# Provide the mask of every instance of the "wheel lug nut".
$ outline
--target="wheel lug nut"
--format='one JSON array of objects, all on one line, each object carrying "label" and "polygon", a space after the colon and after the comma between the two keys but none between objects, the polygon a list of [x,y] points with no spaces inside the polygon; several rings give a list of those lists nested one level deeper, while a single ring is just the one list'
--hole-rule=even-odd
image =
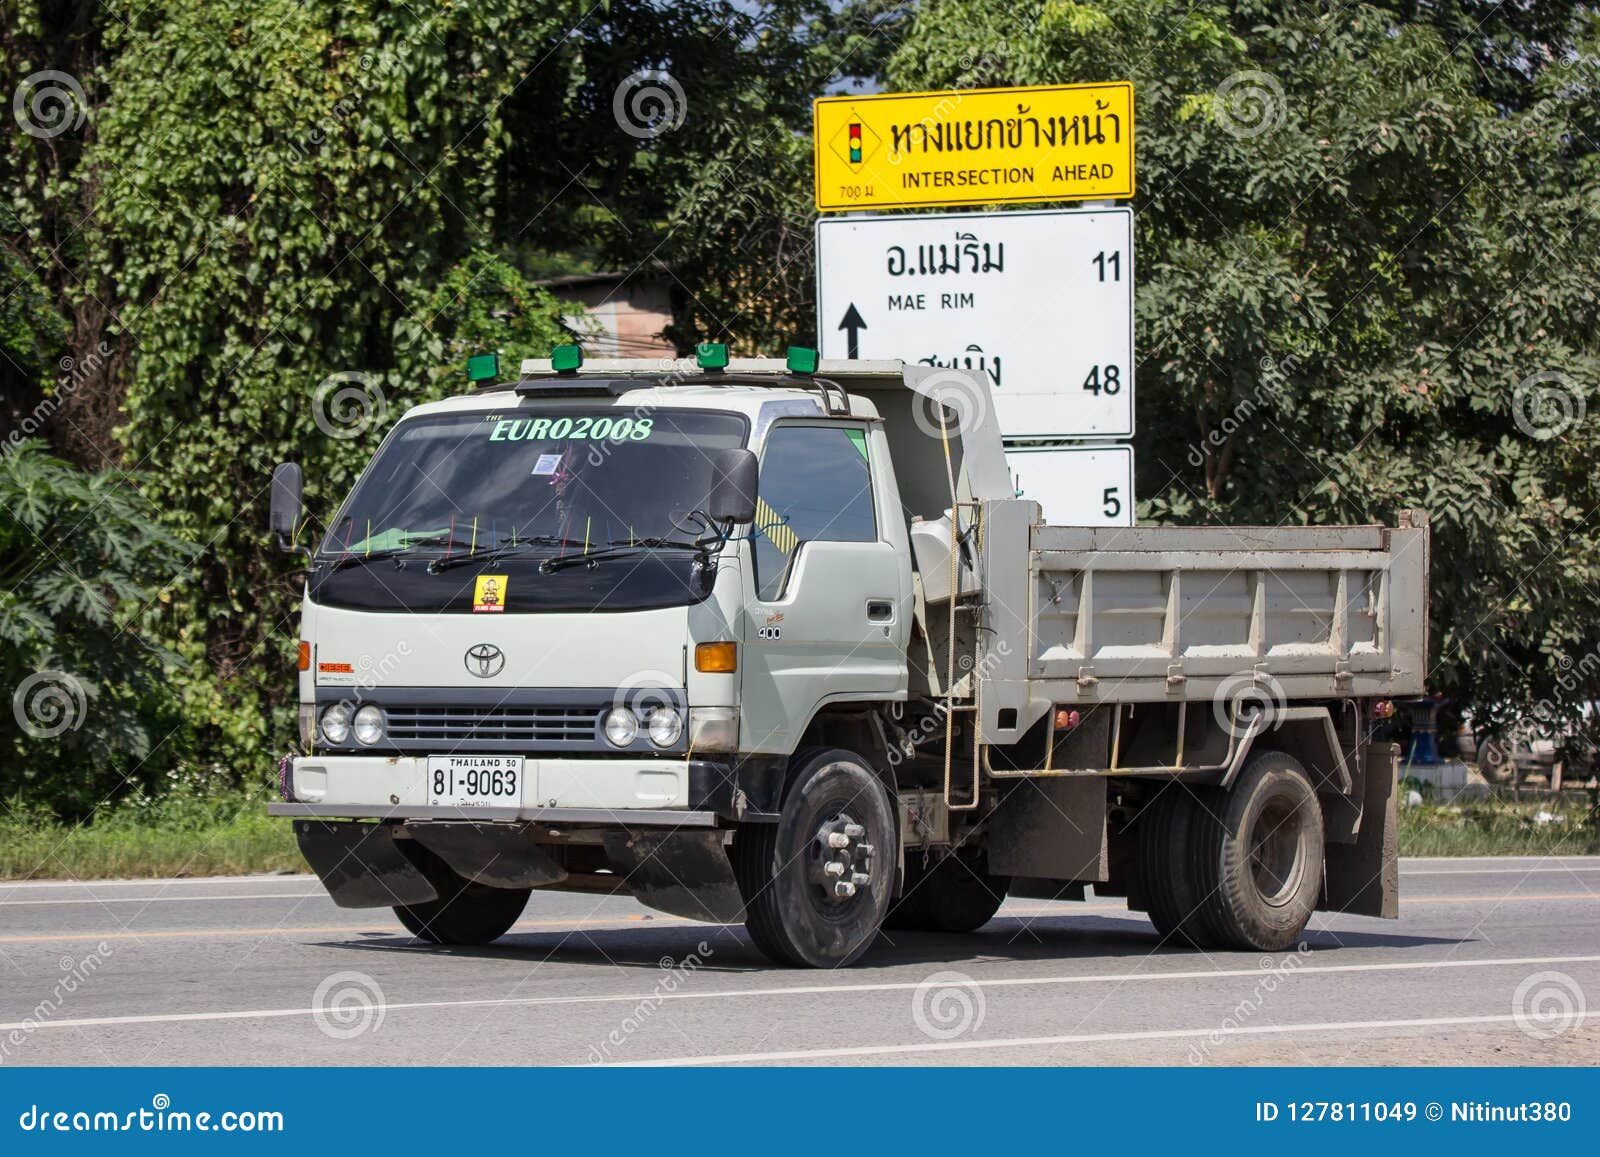
[{"label": "wheel lug nut", "polygon": [[839,877],[843,875],[845,870],[845,865],[839,861],[827,861],[824,866],[824,873],[830,876]]},{"label": "wheel lug nut", "polygon": [[856,891],[856,885],[848,881],[840,881],[835,884],[835,894],[840,897],[848,898],[854,895]]},{"label": "wheel lug nut", "polygon": [[866,843],[857,844],[856,850],[857,854],[862,857],[869,857],[874,854],[874,846]]},{"label": "wheel lug nut", "polygon": [[838,832],[829,833],[827,838],[828,846],[833,849],[842,849],[848,847],[851,839],[845,834]]},{"label": "wheel lug nut", "polygon": [[851,882],[855,887],[865,887],[870,881],[870,877],[867,873],[856,872],[852,873]]},{"label": "wheel lug nut", "polygon": [[851,823],[847,823],[844,828],[844,835],[851,840],[859,839],[866,834],[865,829],[862,825]]}]

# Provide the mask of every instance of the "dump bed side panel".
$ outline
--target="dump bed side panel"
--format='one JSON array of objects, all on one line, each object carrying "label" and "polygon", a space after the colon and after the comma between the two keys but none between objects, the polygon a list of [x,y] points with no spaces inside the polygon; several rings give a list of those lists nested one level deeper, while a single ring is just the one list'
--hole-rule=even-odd
[{"label": "dump bed side panel", "polygon": [[[1018,705],[1020,688],[1004,682],[1025,679],[1027,704],[1008,733],[1023,730],[1050,703],[1156,702],[1213,698],[1242,676],[1268,685],[1283,700],[1386,697],[1423,692],[1427,645],[1427,528],[1421,517],[1406,515],[1401,526],[1245,528],[1070,528],[1031,524],[1024,548],[1007,503],[986,504],[986,523],[997,532],[985,538],[988,647],[1005,644],[1010,654],[984,693],[987,704]],[[986,725],[997,718],[985,709]]]}]

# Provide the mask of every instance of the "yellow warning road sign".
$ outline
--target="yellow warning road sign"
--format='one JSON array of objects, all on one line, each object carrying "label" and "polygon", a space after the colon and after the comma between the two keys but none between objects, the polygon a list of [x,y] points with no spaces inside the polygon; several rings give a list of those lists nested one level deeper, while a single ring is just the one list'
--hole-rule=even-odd
[{"label": "yellow warning road sign", "polygon": [[819,98],[814,102],[814,144],[817,208],[826,211],[1126,198],[1134,193],[1133,90],[1130,82],[1101,83]]}]

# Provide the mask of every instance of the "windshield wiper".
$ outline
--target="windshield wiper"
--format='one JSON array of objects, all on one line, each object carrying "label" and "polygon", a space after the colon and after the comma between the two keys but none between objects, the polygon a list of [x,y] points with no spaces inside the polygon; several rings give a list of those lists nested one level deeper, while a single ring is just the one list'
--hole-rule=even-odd
[{"label": "windshield wiper", "polygon": [[548,559],[542,563],[540,569],[545,573],[552,573],[577,564],[622,557],[641,551],[668,550],[689,550],[704,555],[708,553],[702,544],[658,538],[635,538],[628,540],[611,540],[606,547],[577,554]]},{"label": "windshield wiper", "polygon": [[430,562],[428,567],[429,573],[436,573],[463,565],[492,563],[502,558],[516,556],[541,547],[560,546],[586,547],[586,542],[557,535],[537,535],[522,539],[513,544],[504,544],[485,551],[470,551],[461,555],[435,559]]},{"label": "windshield wiper", "polygon": [[352,566],[364,565],[409,554],[419,546],[448,546],[448,539],[444,536],[429,536],[412,539],[404,546],[359,553],[350,553],[336,558],[332,561],[329,573],[334,573]]}]

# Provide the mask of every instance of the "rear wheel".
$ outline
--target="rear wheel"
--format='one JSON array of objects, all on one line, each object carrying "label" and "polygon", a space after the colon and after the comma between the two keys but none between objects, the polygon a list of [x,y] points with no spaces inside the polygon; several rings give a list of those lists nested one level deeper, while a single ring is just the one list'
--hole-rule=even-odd
[{"label": "rear wheel", "polygon": [[525,908],[532,889],[502,889],[472,882],[457,874],[435,856],[418,848],[418,868],[439,893],[437,899],[420,904],[396,906],[394,910],[401,923],[419,939],[442,945],[478,945],[490,943],[505,934],[516,922]]},{"label": "rear wheel", "polygon": [[824,749],[796,755],[791,773],[793,777],[777,822],[741,825],[733,847],[733,860],[746,912],[746,928],[758,948],[774,962],[809,967],[839,967],[860,958],[875,938],[890,904],[897,833],[890,795],[880,779],[859,756],[841,749]]},{"label": "rear wheel", "polygon": [[1300,762],[1283,752],[1263,751],[1250,760],[1216,807],[1198,810],[1191,829],[1194,887],[1198,894],[1197,914],[1205,935],[1219,946],[1277,952],[1297,942],[1316,906],[1322,883],[1324,848],[1323,824],[1319,801]]},{"label": "rear wheel", "polygon": [[1167,783],[1153,801],[1147,804],[1139,819],[1138,870],[1149,917],[1164,942],[1191,947],[1206,947],[1208,943],[1197,909],[1199,902],[1192,862],[1192,834],[1197,814],[1203,809],[1218,807],[1219,798],[1214,788],[1199,788],[1177,781]]},{"label": "rear wheel", "polygon": [[913,850],[907,856],[902,893],[885,919],[885,926],[894,929],[955,933],[972,932],[987,923],[996,913],[1006,895],[1008,878],[989,874],[985,854],[953,853],[923,868],[921,854]]}]

